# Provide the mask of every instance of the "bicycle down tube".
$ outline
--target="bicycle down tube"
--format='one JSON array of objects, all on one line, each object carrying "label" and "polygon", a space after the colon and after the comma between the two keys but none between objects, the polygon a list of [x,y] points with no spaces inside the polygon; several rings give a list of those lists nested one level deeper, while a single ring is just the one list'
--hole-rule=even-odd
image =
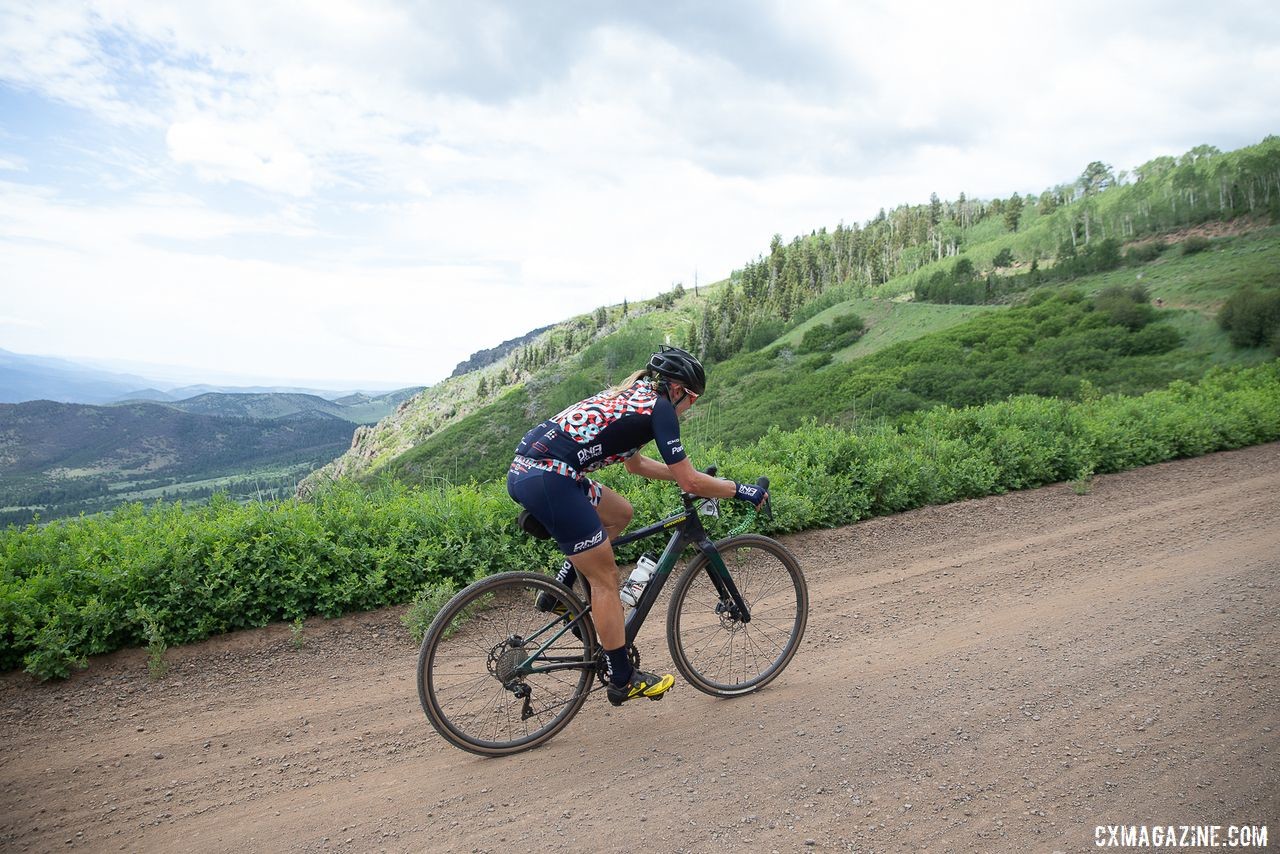
[{"label": "bicycle down tube", "polygon": [[751,615],[719,553],[711,541],[697,516],[697,511],[689,500],[684,512],[614,540],[614,547],[620,546],[652,536],[664,530],[678,526],[659,559],[655,572],[636,605],[625,619],[625,644],[632,644],[673,570],[679,557],[689,545],[694,545],[707,559],[707,572],[722,601],[726,596],[731,599],[742,621],[749,622]]}]

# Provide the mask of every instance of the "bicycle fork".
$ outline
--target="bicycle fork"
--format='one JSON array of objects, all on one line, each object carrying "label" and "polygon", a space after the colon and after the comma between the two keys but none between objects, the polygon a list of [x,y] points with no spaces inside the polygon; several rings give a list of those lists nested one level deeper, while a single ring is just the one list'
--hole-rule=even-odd
[{"label": "bicycle fork", "polygon": [[720,598],[715,610],[718,616],[745,624],[751,622],[751,614],[724,562],[723,557],[710,541],[704,539],[697,544],[707,561],[706,571]]}]

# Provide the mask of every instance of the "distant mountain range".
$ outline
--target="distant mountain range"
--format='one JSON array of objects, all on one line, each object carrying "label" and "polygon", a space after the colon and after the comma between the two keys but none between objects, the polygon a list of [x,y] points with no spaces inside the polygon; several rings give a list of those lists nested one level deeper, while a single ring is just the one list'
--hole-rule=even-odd
[{"label": "distant mountain range", "polygon": [[147,400],[146,402],[187,413],[220,417],[232,417],[277,420],[293,420],[315,418],[328,418],[358,424],[372,424],[389,415],[403,402],[420,392],[423,388],[410,388],[373,396],[357,392],[331,401],[315,394],[280,392],[244,392],[232,393],[210,392],[179,400]]},{"label": "distant mountain range", "polygon": [[[350,389],[340,390],[325,390],[288,386],[237,386],[198,384],[177,387],[138,375],[104,370],[65,359],[14,353],[0,348],[0,403],[17,403],[36,400],[46,400],[68,403],[103,404],[140,400],[177,402],[212,393],[265,395],[271,394],[309,395],[335,402],[357,396],[365,398],[347,405],[361,405],[385,396],[388,392]],[[422,387],[389,393],[418,392]],[[362,423],[364,419],[344,418]]]},{"label": "distant mountain range", "polygon": [[0,348],[0,403],[14,403],[44,399],[64,402],[105,403],[120,399],[151,385],[152,381],[142,377],[105,371],[61,359],[18,354]]},{"label": "distant mountain range", "polygon": [[164,388],[144,377],[101,370],[66,360],[0,351],[0,524],[110,509],[123,501],[171,498],[199,499],[218,489],[240,498],[261,495],[266,490],[289,495],[299,478],[347,450],[358,425],[378,423],[424,389],[410,388],[389,392],[322,391],[291,388],[243,388],[203,385]]},{"label": "distant mountain range", "polygon": [[331,418],[298,417],[272,420],[185,413],[158,403],[135,403],[105,406],[32,401],[19,404],[0,404],[0,475],[46,474],[54,478],[76,478],[121,473],[134,477],[156,474],[186,475],[233,468],[246,459],[294,455],[316,448],[346,447],[354,429],[350,423]]}]

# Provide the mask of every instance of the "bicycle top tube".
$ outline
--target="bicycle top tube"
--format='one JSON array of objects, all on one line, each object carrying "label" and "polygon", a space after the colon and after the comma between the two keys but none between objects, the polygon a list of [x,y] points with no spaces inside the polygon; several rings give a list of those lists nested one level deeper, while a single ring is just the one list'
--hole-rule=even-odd
[{"label": "bicycle top tube", "polygon": [[615,548],[661,533],[665,533],[686,524],[696,513],[695,502],[699,498],[682,493],[685,497],[685,509],[660,521],[619,537],[611,542]]}]

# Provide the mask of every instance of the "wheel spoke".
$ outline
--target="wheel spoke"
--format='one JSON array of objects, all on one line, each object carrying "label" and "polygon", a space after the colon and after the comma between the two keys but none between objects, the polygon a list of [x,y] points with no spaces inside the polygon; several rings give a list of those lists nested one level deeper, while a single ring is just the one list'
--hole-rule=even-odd
[{"label": "wheel spoke", "polygon": [[726,568],[751,617],[748,623],[732,617],[734,610],[719,607],[723,604],[702,562],[682,578],[673,596],[669,633],[673,654],[679,669],[693,685],[709,693],[727,695],[753,690],[771,680],[790,661],[798,645],[806,621],[807,599],[803,579],[789,554],[780,546],[764,537],[748,535],[720,551]]},{"label": "wheel spoke", "polygon": [[[494,755],[533,747],[555,734],[580,708],[594,680],[594,668],[586,664],[591,652],[586,643],[568,631],[551,641],[560,628],[554,615],[537,610],[534,603],[539,592],[559,593],[551,581],[533,574],[516,573],[488,578],[462,592],[441,612],[452,615],[448,632],[440,617],[427,632],[419,665],[419,688],[423,706],[432,725],[450,742],[472,752]],[[582,661],[578,669],[536,670],[554,663],[546,659]],[[531,656],[534,672],[521,674],[517,667]],[[588,617],[579,623],[588,639],[593,636]],[[564,606],[577,609],[578,604],[565,600]]]}]

